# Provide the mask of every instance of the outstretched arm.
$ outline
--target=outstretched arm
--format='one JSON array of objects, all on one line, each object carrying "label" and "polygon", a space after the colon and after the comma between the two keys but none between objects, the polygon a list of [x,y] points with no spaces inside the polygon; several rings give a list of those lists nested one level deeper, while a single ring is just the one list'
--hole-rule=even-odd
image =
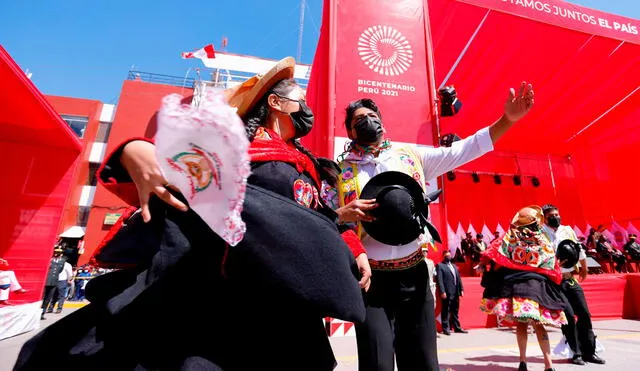
[{"label": "outstretched arm", "polygon": [[426,179],[432,179],[480,157],[494,148],[494,144],[517,122],[527,114],[534,104],[534,94],[532,86],[523,81],[517,93],[512,87],[509,91],[509,95],[504,107],[504,113],[498,120],[488,127],[482,129],[473,135],[468,137],[463,140],[453,143],[451,147],[425,148],[419,149]]}]

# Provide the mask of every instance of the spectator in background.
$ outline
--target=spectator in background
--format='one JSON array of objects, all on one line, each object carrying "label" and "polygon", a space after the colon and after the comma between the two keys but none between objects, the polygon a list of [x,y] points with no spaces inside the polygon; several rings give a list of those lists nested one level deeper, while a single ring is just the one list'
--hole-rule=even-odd
[{"label": "spectator in background", "polygon": [[471,256],[471,252],[474,244],[473,238],[471,232],[467,232],[465,237],[462,239],[460,249],[456,252],[456,256],[453,257],[453,261],[462,263],[466,262],[466,259]]},{"label": "spectator in background", "polygon": [[63,250],[57,246],[54,250],[54,254],[50,262],[49,269],[46,278],[43,298],[41,320],[45,320],[45,313],[50,304],[53,300],[57,290],[58,284],[58,279],[64,267],[66,260],[63,256]]},{"label": "spectator in background", "polygon": [[459,303],[460,299],[463,295],[463,288],[461,276],[456,266],[452,263],[450,251],[446,250],[443,253],[443,260],[436,268],[436,275],[438,282],[439,289],[441,297],[441,314],[442,332],[446,335],[450,335],[450,321],[453,328],[454,332],[467,333],[461,326],[459,319]]},{"label": "spectator in background", "polygon": [[475,263],[479,262],[482,254],[486,250],[487,246],[483,239],[483,234],[479,233],[476,236],[476,240],[473,242],[471,254],[471,260]]},{"label": "spectator in background", "polygon": [[87,283],[92,277],[92,275],[87,267],[80,270],[76,276],[75,281],[75,296],[73,300],[80,301],[85,299],[84,292],[85,294],[85,287]]},{"label": "spectator in background", "polygon": [[499,231],[495,231],[494,234],[494,236],[492,237],[494,237],[491,242],[492,242],[500,238],[500,233]]},{"label": "spectator in background", "polygon": [[632,260],[640,260],[640,245],[636,241],[637,237],[636,234],[630,234],[629,236],[629,240],[624,246],[624,252],[630,256]]},{"label": "spectator in background", "polygon": [[47,313],[52,313],[54,309],[55,304],[57,304],[56,314],[60,314],[63,308],[64,302],[68,295],[70,286],[73,281],[73,268],[69,263],[65,261],[63,268],[59,275],[56,293],[48,308]]},{"label": "spectator in background", "polygon": [[427,265],[430,279],[429,284],[434,300],[436,300],[436,270],[434,262],[429,258],[427,253],[428,251],[427,249],[423,249],[423,254],[425,258],[425,261]]},{"label": "spectator in background", "polygon": [[13,292],[17,294],[22,294],[28,292],[22,288],[16,277],[15,272],[9,269],[9,264],[7,260],[0,258],[0,306],[10,305],[12,304],[8,301],[10,292]]},{"label": "spectator in background", "polygon": [[608,239],[604,235],[600,233],[594,234],[594,239],[596,239],[596,248],[599,254],[602,259],[614,262],[615,266],[615,270],[619,273],[626,271],[626,258],[624,254],[620,251],[613,247]]},{"label": "spectator in background", "polygon": [[597,256],[597,251],[596,251],[594,246],[588,244],[585,237],[583,236],[582,236],[578,238],[578,242],[582,249],[585,251],[586,255],[590,257],[595,259]]}]

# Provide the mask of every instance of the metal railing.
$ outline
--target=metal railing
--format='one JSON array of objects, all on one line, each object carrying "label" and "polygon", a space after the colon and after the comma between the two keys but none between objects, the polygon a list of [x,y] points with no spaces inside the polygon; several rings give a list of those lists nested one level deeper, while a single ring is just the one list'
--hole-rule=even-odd
[{"label": "metal railing", "polygon": [[[127,80],[139,81],[176,86],[186,88],[194,88],[198,82],[205,82],[208,86],[212,86],[225,89],[243,82],[254,75],[248,73],[218,69],[216,70],[202,69],[198,72],[194,72],[189,75],[197,74],[197,78],[184,76],[185,77],[167,75],[133,70],[128,72]],[[308,84],[308,79],[295,79],[304,90]],[[203,78],[208,75],[208,78]]]},{"label": "metal railing", "polygon": [[141,71],[129,71],[128,73],[127,80],[142,81],[151,83],[155,83],[175,86],[187,88],[191,88],[194,86],[196,79],[192,78],[175,76],[166,75],[154,73],[145,72]]}]

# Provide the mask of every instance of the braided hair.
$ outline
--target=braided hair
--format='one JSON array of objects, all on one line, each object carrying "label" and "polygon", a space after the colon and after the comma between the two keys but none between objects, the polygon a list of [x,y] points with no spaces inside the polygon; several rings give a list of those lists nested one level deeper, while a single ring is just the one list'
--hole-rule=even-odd
[{"label": "braided hair", "polygon": [[[263,127],[267,124],[270,111],[268,103],[268,98],[272,93],[281,96],[286,96],[295,88],[299,86],[294,79],[284,79],[275,84],[258,102],[253,109],[246,114],[242,119],[245,124],[246,134],[251,143],[254,139],[258,128]],[[294,139],[293,144],[296,149],[307,156],[312,162],[321,179],[326,179],[330,182],[334,181],[330,173],[330,166],[320,164],[315,156],[306,148],[302,145],[299,139]]]}]

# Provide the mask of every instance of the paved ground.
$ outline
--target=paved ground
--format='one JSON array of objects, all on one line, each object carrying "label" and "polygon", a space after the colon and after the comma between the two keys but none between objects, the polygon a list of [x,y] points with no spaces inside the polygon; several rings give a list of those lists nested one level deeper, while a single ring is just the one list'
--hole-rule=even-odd
[{"label": "paved ground", "polygon": [[[518,363],[518,351],[514,332],[508,329],[480,329],[473,330],[468,334],[453,334],[449,336],[440,335],[439,342],[439,360],[442,368],[449,367],[457,371],[490,371],[513,370],[517,369]],[[640,321],[619,320],[594,322],[595,331],[606,350],[602,357],[608,361],[605,366],[596,365],[578,366],[559,361],[554,365],[557,371],[566,370],[640,370]],[[354,338],[334,338],[331,339],[339,364],[337,371],[357,371],[357,352]],[[529,358],[529,369],[542,371],[544,367],[541,354],[534,335],[530,335],[528,352]],[[556,345],[562,336],[559,330],[550,330],[552,346]]]},{"label": "paved ground", "polygon": [[[518,363],[518,354],[514,333],[508,329],[481,329],[472,331],[468,334],[454,334],[449,337],[441,335],[439,339],[439,360],[443,368],[449,367],[457,371],[489,371],[516,370]],[[640,321],[620,320],[594,322],[595,332],[606,349],[603,356],[607,361],[606,365],[575,366],[559,360],[555,365],[557,371],[566,370],[640,370]],[[357,354],[354,336],[343,338],[332,338],[331,342],[339,364],[336,371],[357,371]],[[7,371],[11,370],[21,345],[36,333],[28,333],[0,341],[0,371]],[[529,370],[543,370],[541,354],[534,336],[531,334],[529,344]],[[64,314],[70,313],[75,309],[69,308],[62,315],[49,314],[42,324],[43,328],[53,323]],[[556,330],[551,330],[550,335],[553,347],[560,340],[561,334]]]}]

